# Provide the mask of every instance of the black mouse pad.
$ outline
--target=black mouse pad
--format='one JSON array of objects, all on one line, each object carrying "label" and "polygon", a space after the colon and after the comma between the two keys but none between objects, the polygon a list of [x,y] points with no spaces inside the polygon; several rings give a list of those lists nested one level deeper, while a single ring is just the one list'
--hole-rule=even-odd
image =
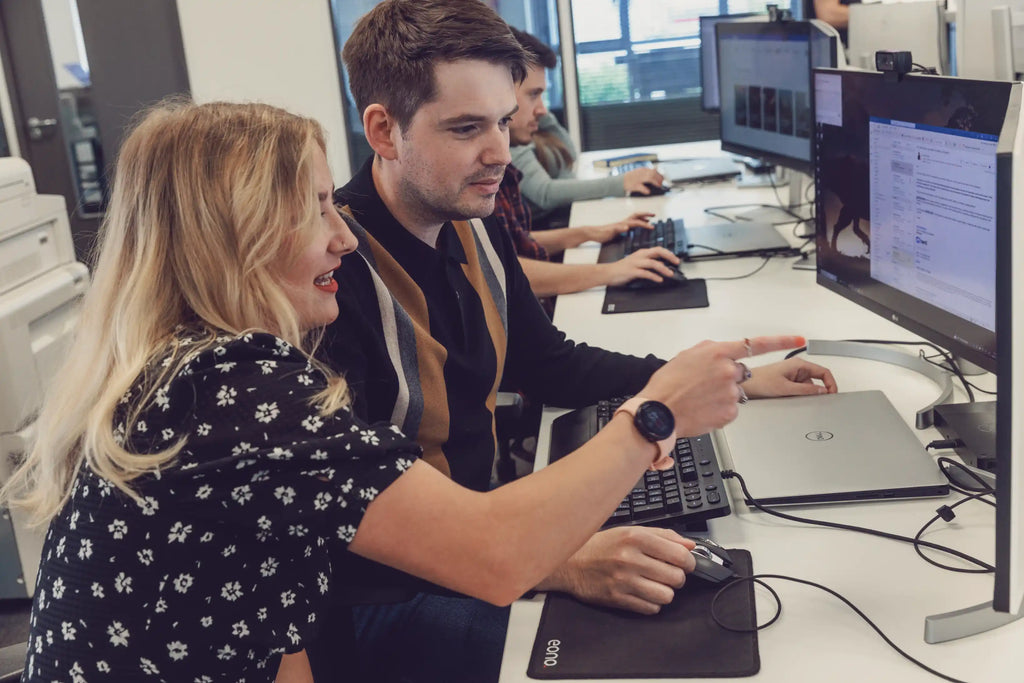
[{"label": "black mouse pad", "polygon": [[690,279],[685,286],[672,286],[664,288],[631,289],[624,286],[607,286],[602,312],[607,314],[697,308],[709,306],[705,279]]},{"label": "black mouse pad", "polygon": [[[672,603],[652,617],[588,605],[560,593],[547,596],[527,672],[532,679],[695,678],[744,677],[756,674],[760,667],[757,633],[735,633],[719,627],[711,617],[711,600],[723,584],[711,584],[691,577]],[[747,583],[724,593],[716,608],[719,618],[729,625],[752,628],[757,624],[753,584]],[[737,574],[748,576],[752,574],[752,561],[749,551],[729,549]]]}]

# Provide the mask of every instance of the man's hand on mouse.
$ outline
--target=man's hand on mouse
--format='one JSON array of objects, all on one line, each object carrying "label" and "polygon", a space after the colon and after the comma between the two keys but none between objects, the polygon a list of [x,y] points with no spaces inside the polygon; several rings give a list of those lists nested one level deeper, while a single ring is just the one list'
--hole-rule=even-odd
[{"label": "man's hand on mouse", "polygon": [[648,183],[657,187],[664,184],[664,176],[656,170],[652,168],[638,168],[623,174],[623,185],[626,194],[635,193],[645,195],[649,195],[651,191],[646,184]]},{"label": "man's hand on mouse", "polygon": [[680,259],[670,251],[662,247],[653,247],[638,250],[618,261],[602,265],[608,272],[607,285],[622,285],[636,279],[646,279],[655,282],[660,282],[673,276],[674,268],[680,263]]},{"label": "man's hand on mouse", "polygon": [[695,569],[695,561],[690,552],[695,546],[694,542],[668,529],[635,526],[612,528],[598,532],[557,571],[537,586],[537,590],[557,590],[569,593],[584,602],[623,609],[643,614],[655,614],[665,605],[671,602],[677,590],[685,584],[687,574]]},{"label": "man's hand on mouse", "polygon": [[649,219],[656,214],[648,212],[635,212],[623,220],[608,224],[593,226],[583,226],[575,229],[583,231],[589,241],[604,243],[626,232],[634,227],[639,227],[649,229],[653,228]]}]

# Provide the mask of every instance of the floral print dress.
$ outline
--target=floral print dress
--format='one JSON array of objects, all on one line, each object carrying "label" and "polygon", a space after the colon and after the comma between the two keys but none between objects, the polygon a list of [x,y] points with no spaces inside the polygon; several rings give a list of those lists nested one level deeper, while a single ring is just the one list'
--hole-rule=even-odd
[{"label": "floral print dress", "polygon": [[[215,348],[189,352],[199,339],[182,336],[176,342],[193,357],[167,383],[144,395],[141,380],[124,398],[115,420],[115,436],[135,452],[154,453],[185,439],[179,455],[159,472],[133,481],[138,503],[83,464],[73,484],[71,498],[48,529],[36,588],[24,682],[169,681],[180,683],[273,681],[282,653],[301,650],[314,635],[334,582],[346,580],[336,558],[352,539],[369,503],[417,459],[420,449],[388,424],[366,426],[345,409],[325,418],[310,403],[327,381],[295,347],[267,333],[220,338]],[[138,418],[127,425],[128,407],[146,403]]]}]

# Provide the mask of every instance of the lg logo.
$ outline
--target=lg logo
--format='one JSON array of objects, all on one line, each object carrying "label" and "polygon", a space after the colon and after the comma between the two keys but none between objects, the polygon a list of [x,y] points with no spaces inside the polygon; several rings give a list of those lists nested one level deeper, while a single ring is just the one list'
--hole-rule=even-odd
[{"label": "lg logo", "polygon": [[548,645],[546,649],[543,665],[545,668],[557,666],[560,647],[560,640],[553,639],[548,641]]}]

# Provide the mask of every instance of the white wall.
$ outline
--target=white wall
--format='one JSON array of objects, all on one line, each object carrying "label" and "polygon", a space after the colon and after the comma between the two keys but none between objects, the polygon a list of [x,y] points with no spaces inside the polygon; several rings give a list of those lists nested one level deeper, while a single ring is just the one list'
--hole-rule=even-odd
[{"label": "white wall", "polygon": [[320,0],[177,0],[182,37],[192,94],[197,102],[220,100],[265,102],[319,120],[328,136],[327,154],[336,185],[343,185],[351,175],[345,131],[341,87],[328,2]]}]

